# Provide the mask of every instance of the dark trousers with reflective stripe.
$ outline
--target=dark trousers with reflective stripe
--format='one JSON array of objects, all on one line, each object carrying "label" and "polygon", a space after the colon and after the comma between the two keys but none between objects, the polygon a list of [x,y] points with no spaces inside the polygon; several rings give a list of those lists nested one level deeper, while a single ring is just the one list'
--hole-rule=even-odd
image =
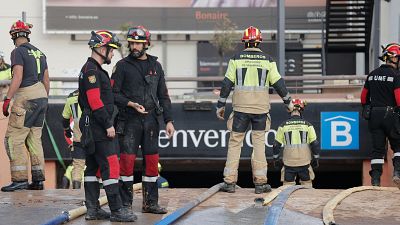
[{"label": "dark trousers with reflective stripe", "polygon": [[85,196],[87,204],[90,207],[95,206],[99,197],[100,189],[99,183],[96,178],[97,171],[100,169],[100,172],[103,183],[104,188],[106,192],[109,202],[109,206],[112,211],[116,211],[122,207],[121,198],[119,192],[118,182],[119,176],[119,170],[120,170],[118,157],[113,140],[108,141],[95,141],[95,153],[90,155],[86,155],[86,159],[85,182],[84,184],[85,188]]},{"label": "dark trousers with reflective stripe", "polygon": [[386,153],[387,147],[387,140],[388,138],[391,147],[395,154],[400,152],[400,135],[398,127],[395,127],[400,125],[398,115],[388,110],[384,107],[380,107],[378,108],[372,108],[371,118],[369,121],[368,125],[371,136],[372,141],[371,164],[371,173],[375,173],[380,176],[382,172],[383,159]]},{"label": "dark trousers with reflective stripe", "polygon": [[[150,182],[155,184],[158,176],[158,163],[159,159],[158,150],[159,124],[153,109],[153,111],[147,115],[139,115],[137,114],[131,117],[126,121],[124,132],[124,134],[119,134],[120,157],[120,166],[121,168],[120,173],[121,177],[120,186],[122,199],[124,205],[129,206],[132,204],[133,195],[132,184],[133,186],[134,163],[140,144],[143,157],[143,182]],[[151,195],[158,195],[158,193],[151,193]]]}]

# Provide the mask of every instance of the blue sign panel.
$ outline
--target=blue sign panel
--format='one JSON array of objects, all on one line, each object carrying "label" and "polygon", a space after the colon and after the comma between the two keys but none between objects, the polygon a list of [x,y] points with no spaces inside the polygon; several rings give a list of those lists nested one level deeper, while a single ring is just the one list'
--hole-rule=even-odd
[{"label": "blue sign panel", "polygon": [[359,150],[359,112],[321,112],[321,149],[326,150]]}]

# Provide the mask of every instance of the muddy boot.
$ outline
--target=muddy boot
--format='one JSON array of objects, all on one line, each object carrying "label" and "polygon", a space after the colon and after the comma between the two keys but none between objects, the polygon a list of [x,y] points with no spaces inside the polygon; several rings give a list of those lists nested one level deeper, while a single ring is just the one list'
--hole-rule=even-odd
[{"label": "muddy boot", "polygon": [[28,182],[26,181],[13,181],[10,185],[2,187],[1,190],[1,191],[6,192],[12,192],[18,190],[23,190],[28,188]]},{"label": "muddy boot", "polygon": [[235,192],[236,183],[233,183],[229,184],[224,182],[223,186],[220,189],[220,191],[224,192],[233,193]]},{"label": "muddy boot", "polygon": [[112,211],[111,214],[110,221],[113,222],[133,222],[137,220],[137,216],[130,210],[127,210],[129,209],[122,207],[124,208],[118,209],[120,210]]},{"label": "muddy boot", "polygon": [[85,220],[106,220],[110,219],[110,213],[105,211],[106,210],[101,209],[100,205],[98,201],[94,204],[93,204],[88,201],[86,201],[85,204],[87,208],[87,212],[85,218]]},{"label": "muddy boot", "polygon": [[67,177],[63,176],[62,181],[62,183],[61,188],[64,189],[69,189],[70,183]]},{"label": "muddy boot", "polygon": [[119,183],[119,190],[122,202],[122,207],[132,210],[133,194],[133,181],[124,182],[120,180]]},{"label": "muddy boot", "polygon": [[28,185],[28,190],[44,190],[44,185],[43,181],[33,181],[32,183]]},{"label": "muddy boot", "polygon": [[271,186],[268,184],[255,184],[255,193],[257,194],[266,193],[271,191]]},{"label": "muddy boot", "polygon": [[393,177],[393,181],[397,186],[400,190],[400,157],[398,156],[397,156],[393,158],[393,164],[394,168]]},{"label": "muddy boot", "polygon": [[156,182],[142,182],[143,203],[142,208],[142,212],[145,213],[162,214],[166,214],[168,211],[164,208],[159,206],[158,203],[158,187]]},{"label": "muddy boot", "polygon": [[72,185],[73,189],[80,189],[81,187],[81,182],[79,181],[73,181]]}]

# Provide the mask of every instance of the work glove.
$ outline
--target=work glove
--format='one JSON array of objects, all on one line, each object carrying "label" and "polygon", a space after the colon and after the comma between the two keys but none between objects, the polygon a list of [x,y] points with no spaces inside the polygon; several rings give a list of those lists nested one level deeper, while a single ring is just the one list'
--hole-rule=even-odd
[{"label": "work glove", "polygon": [[286,105],[287,112],[291,113],[294,109],[294,106],[291,100],[288,100],[290,101],[286,103],[285,101],[285,107]]},{"label": "work glove", "polygon": [[279,169],[283,166],[283,162],[281,158],[274,158],[273,161],[273,165],[275,169]]},{"label": "work glove", "polygon": [[217,108],[216,113],[217,118],[221,120],[224,120],[225,107],[219,107],[221,108]]},{"label": "work glove", "polygon": [[5,96],[3,104],[3,109],[2,107],[3,111],[3,115],[6,117],[10,116],[9,115],[9,110],[11,99],[9,99]]},{"label": "work glove", "polygon": [[65,135],[67,138],[71,138],[73,133],[72,129],[70,127],[64,130],[65,134]]},{"label": "work glove", "polygon": [[313,158],[311,162],[311,166],[314,170],[315,169],[319,167],[319,159]]}]

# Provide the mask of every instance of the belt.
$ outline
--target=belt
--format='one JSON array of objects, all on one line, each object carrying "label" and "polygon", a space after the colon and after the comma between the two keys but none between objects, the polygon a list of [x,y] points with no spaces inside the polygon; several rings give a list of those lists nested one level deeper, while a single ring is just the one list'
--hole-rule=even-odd
[{"label": "belt", "polygon": [[395,109],[395,107],[391,106],[382,106],[380,107],[372,107],[372,109],[383,110],[390,111],[394,111]]}]

